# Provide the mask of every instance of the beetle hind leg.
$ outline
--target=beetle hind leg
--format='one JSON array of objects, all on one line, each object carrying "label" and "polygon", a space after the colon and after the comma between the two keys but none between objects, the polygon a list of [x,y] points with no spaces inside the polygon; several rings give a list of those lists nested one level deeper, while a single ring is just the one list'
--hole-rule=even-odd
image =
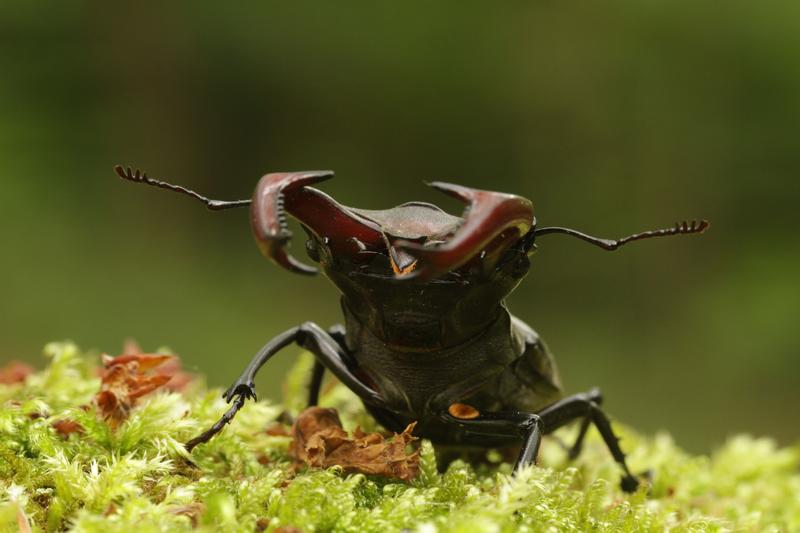
[{"label": "beetle hind leg", "polygon": [[587,393],[577,394],[563,399],[542,410],[539,414],[548,434],[577,419],[583,419],[578,437],[569,455],[578,454],[581,450],[584,438],[590,422],[597,428],[612,456],[623,470],[623,476],[621,482],[622,489],[627,492],[635,492],[641,482],[630,471],[627,464],[625,455],[619,445],[619,440],[612,430],[610,421],[604,411],[600,408],[598,400],[603,401],[599,390],[595,389]]},{"label": "beetle hind leg", "polygon": [[639,485],[639,481],[630,471],[627,465],[625,455],[620,448],[618,439],[614,433],[608,418],[595,400],[601,400],[599,391],[594,390],[588,393],[579,394],[562,399],[536,414],[516,411],[494,412],[483,412],[472,418],[460,418],[448,411],[440,415],[445,422],[458,427],[467,434],[511,438],[516,437],[522,439],[523,445],[514,468],[515,473],[527,465],[535,464],[542,435],[546,433],[550,433],[573,421],[582,420],[581,430],[573,449],[580,451],[587,427],[592,422],[600,433],[612,456],[624,471],[620,486],[627,492],[635,492]]},{"label": "beetle hind leg", "polygon": [[[567,450],[569,460],[574,460],[578,458],[583,448],[584,440],[592,421],[592,417],[590,413],[584,417],[581,421],[577,437],[572,445]],[[600,389],[595,388],[587,393],[588,399],[599,406],[602,404],[603,398]]]}]

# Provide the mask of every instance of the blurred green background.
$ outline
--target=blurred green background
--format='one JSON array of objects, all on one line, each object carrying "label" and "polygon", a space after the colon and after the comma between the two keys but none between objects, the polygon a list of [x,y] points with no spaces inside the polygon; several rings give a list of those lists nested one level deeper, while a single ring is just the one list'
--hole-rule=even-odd
[{"label": "blurred green background", "polygon": [[[610,254],[563,236],[543,238],[530,276],[508,302],[513,312],[537,328],[555,353],[570,393],[601,385],[612,415],[647,432],[667,428],[689,449],[704,451],[736,431],[775,435],[784,443],[800,438],[795,409],[800,403],[798,184],[800,165],[800,2],[630,1],[604,3],[560,2],[315,3],[267,2],[220,5],[212,2],[146,4],[4,2],[0,11],[0,236],[0,358],[43,362],[38,354],[46,341],[70,338],[87,348],[116,353],[129,335],[149,350],[168,344],[214,385],[226,386],[268,338],[306,319],[329,325],[340,320],[338,296],[326,279],[295,276],[264,261],[252,242],[245,210],[211,213],[186,198],[117,180],[110,168],[119,161],[222,199],[247,198],[260,175],[269,171],[332,168],[338,177],[322,187],[345,204],[378,209],[411,200],[435,201],[457,213],[460,207],[421,185],[427,178],[522,194],[534,200],[540,225],[565,225],[611,238],[693,217],[708,217],[714,225],[705,236],[644,242]],[[292,348],[267,365],[258,380],[261,396],[276,396],[284,373],[298,351]]]}]

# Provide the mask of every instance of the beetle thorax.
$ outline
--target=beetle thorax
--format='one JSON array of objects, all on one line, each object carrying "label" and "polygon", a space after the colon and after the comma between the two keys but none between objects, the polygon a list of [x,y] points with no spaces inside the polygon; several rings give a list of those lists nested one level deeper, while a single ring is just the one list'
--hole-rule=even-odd
[{"label": "beetle thorax", "polygon": [[335,268],[325,268],[325,273],[343,294],[343,303],[352,315],[384,342],[398,349],[416,351],[434,350],[459,344],[482,332],[494,322],[501,311],[504,298],[514,289],[521,279],[502,271],[490,278],[479,281],[459,273],[451,273],[430,281],[407,280],[391,275],[378,275],[363,269],[357,269],[344,272]]}]

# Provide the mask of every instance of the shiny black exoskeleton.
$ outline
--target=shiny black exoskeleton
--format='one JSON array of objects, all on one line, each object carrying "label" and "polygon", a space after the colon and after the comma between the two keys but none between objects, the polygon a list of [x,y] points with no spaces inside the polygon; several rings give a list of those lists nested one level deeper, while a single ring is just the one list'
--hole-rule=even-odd
[{"label": "shiny black exoskeleton", "polygon": [[291,236],[284,221],[287,213],[297,219],[308,234],[307,252],[340,291],[344,324],[326,330],[309,321],[280,334],[263,347],[224,396],[233,406],[213,427],[187,444],[188,449],[208,440],[228,423],[248,398],[255,398],[254,377],[262,365],[282,348],[294,342],[317,356],[310,384],[309,405],[315,405],[326,368],[361,398],[366,408],[383,426],[398,433],[416,420],[415,433],[436,443],[461,446],[497,447],[522,444],[515,470],[535,462],[542,435],[576,420],[581,422],[578,438],[569,451],[572,458],[579,453],[587,428],[594,423],[623,472],[622,487],[632,492],[639,482],[630,472],[609,421],[600,406],[602,399],[599,390],[563,397],[557,366],[536,332],[508,311],[503,301],[528,272],[537,237],[554,233],[571,235],[610,251],[631,241],[662,236],[703,232],[709,226],[706,221],[679,224],[671,228],[644,232],[618,240],[599,239],[564,227],[536,228],[532,202],[518,196],[440,183],[430,184],[468,204],[463,217],[450,215],[430,203],[412,202],[387,210],[368,210],[345,207],[311,185],[333,176],[327,171],[266,174],[259,182],[252,199],[230,202],[210,200],[190,190],[150,178],[142,173],[115,167],[121,178],[186,193],[216,210],[250,205],[253,234],[261,251],[275,263],[300,274],[317,273],[287,253],[286,246]]}]

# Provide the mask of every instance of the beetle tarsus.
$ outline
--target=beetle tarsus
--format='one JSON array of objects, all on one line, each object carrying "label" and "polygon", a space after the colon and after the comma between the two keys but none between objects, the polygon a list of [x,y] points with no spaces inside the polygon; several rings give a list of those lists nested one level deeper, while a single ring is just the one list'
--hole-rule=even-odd
[{"label": "beetle tarsus", "polygon": [[208,442],[212,437],[218,433],[234,418],[236,414],[243,406],[246,398],[242,396],[237,396],[234,400],[233,404],[214,425],[200,435],[192,439],[185,444],[185,448],[190,453],[197,445]]}]

